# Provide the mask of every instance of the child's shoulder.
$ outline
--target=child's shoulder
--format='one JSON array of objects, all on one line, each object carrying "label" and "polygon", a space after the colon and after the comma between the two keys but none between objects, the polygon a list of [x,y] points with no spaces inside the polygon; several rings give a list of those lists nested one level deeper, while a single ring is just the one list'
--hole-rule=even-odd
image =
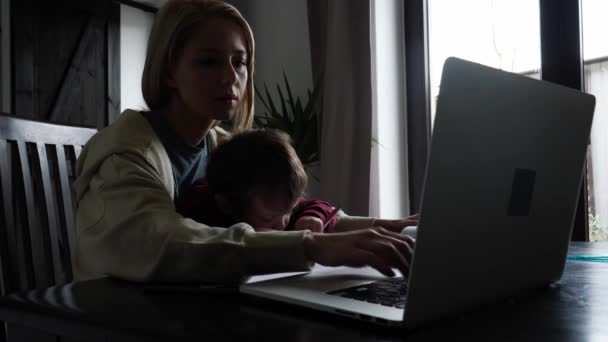
[{"label": "child's shoulder", "polygon": [[201,177],[194,181],[194,182],[192,185],[192,190],[195,191],[207,191],[209,186],[208,183],[207,178],[205,177]]}]

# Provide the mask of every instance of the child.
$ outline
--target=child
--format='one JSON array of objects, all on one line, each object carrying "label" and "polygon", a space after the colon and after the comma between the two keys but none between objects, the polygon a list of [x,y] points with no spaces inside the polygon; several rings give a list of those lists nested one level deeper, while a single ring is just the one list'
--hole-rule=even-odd
[{"label": "child", "polygon": [[417,215],[399,220],[387,220],[345,215],[342,211],[336,211],[328,202],[301,198],[307,185],[307,176],[301,162],[292,146],[288,135],[280,131],[269,129],[249,129],[235,135],[227,142],[217,147],[210,157],[207,169],[207,176],[196,181],[191,190],[178,204],[177,209],[184,216],[211,226],[225,227],[240,222],[246,222],[258,231],[269,230],[310,230],[314,232],[337,232],[377,226],[399,233],[403,228],[417,223]]},{"label": "child", "polygon": [[211,156],[207,168],[207,177],[199,179],[194,183],[191,190],[178,205],[178,211],[184,216],[209,225],[225,227],[240,222],[246,222],[257,230],[301,230],[308,229],[314,232],[332,232],[337,222],[333,206],[324,201],[301,198],[307,184],[307,176],[299,158],[291,145],[289,136],[283,132],[267,129],[251,129],[237,134],[229,141],[219,146]]}]

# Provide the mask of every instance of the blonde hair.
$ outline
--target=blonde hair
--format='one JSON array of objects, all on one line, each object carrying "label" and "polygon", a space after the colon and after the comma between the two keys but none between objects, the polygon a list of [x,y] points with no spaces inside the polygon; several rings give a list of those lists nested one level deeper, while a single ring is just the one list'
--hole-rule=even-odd
[{"label": "blonde hair", "polygon": [[252,31],[249,25],[238,10],[230,4],[220,0],[169,0],[160,10],[157,14],[149,38],[146,59],[143,72],[142,83],[142,91],[145,102],[150,110],[159,110],[169,103],[171,91],[166,83],[169,67],[175,60],[190,37],[194,28],[212,18],[219,17],[225,18],[234,22],[240,26],[246,39],[248,79],[244,96],[233,120],[233,129],[237,130],[251,127],[253,122],[254,104],[254,88],[253,84],[254,62],[254,40]]}]

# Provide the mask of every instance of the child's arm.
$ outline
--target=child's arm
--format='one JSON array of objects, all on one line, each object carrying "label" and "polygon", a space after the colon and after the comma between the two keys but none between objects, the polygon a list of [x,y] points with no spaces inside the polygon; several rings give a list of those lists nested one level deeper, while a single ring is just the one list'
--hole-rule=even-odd
[{"label": "child's arm", "polygon": [[418,215],[412,215],[402,219],[389,220],[385,219],[376,219],[371,217],[349,216],[342,212],[341,212],[334,227],[334,232],[343,232],[373,227],[381,227],[390,231],[400,233],[405,226],[414,226],[418,224]]},{"label": "child's arm", "polygon": [[402,232],[403,228],[410,226],[418,226],[418,214],[415,214],[402,219],[389,220],[381,219],[375,219],[375,225],[386,229],[393,232]]},{"label": "child's arm", "polygon": [[402,219],[389,220],[385,219],[377,219],[370,217],[349,216],[340,210],[335,217],[330,219],[324,227],[324,223],[331,214],[334,209],[329,203],[318,200],[301,199],[294,210],[287,229],[290,230],[310,230],[313,232],[343,232],[374,227],[381,227],[390,231],[400,233],[404,227],[417,225],[418,221],[418,215],[412,215]]},{"label": "child's arm", "polygon": [[312,232],[323,232],[323,225],[324,227],[323,221],[319,218],[315,216],[301,216],[295,221],[293,227],[289,230],[309,230]]},{"label": "child's arm", "polygon": [[320,200],[300,199],[295,209],[293,210],[291,218],[287,228],[289,230],[310,230],[313,232],[331,232],[333,229],[337,221],[335,208],[328,203]]}]

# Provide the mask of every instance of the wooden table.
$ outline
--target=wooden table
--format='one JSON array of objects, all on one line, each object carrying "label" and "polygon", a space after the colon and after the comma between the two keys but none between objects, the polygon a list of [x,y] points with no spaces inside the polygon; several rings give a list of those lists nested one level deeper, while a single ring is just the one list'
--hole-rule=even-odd
[{"label": "wooden table", "polygon": [[[10,326],[18,325],[60,336],[109,341],[130,340],[212,340],[277,341],[386,341],[399,340],[416,341],[441,340],[458,341],[465,340],[506,341],[608,341],[608,263],[569,261],[560,283],[536,293],[484,307],[469,313],[435,322],[413,331],[376,327],[366,323],[290,306],[256,299],[240,294],[163,294],[146,292],[140,285],[112,279],[104,279],[74,283],[0,298],[0,319],[8,322]],[[589,254],[608,255],[608,243],[576,243],[571,244],[570,254]]]}]

